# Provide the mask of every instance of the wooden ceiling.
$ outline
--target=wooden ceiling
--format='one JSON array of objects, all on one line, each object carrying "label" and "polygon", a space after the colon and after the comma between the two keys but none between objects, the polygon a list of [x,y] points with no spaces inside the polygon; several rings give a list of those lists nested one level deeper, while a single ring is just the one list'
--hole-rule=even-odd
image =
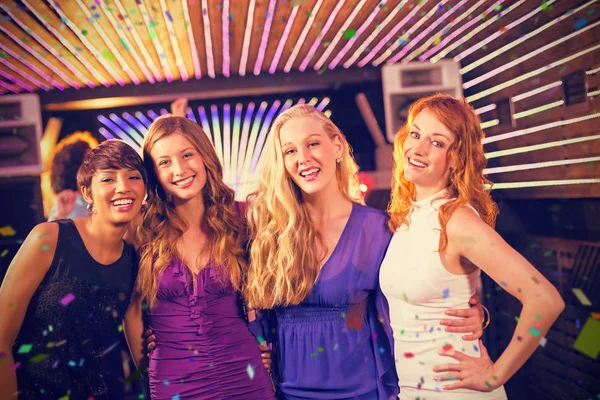
[{"label": "wooden ceiling", "polygon": [[473,31],[508,14],[511,21],[539,7],[539,2],[520,0],[167,0],[0,0],[0,93],[76,88],[177,81],[295,71],[354,68],[398,62],[436,60],[453,56],[462,48],[459,43]]}]

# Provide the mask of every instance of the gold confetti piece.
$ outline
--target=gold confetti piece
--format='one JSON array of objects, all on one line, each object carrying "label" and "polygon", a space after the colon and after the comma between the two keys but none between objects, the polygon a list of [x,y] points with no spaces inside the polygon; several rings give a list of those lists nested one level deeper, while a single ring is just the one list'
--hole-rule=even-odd
[{"label": "gold confetti piece", "polygon": [[13,236],[17,233],[16,232],[12,227],[7,225],[8,226],[0,227],[0,235],[5,236]]},{"label": "gold confetti piece", "polygon": [[578,288],[572,288],[572,291],[578,299],[582,305],[587,306],[591,306],[592,304],[591,302],[582,290]]},{"label": "gold confetti piece", "polygon": [[600,343],[597,339],[600,335],[600,321],[594,319],[589,317],[574,343],[573,347],[577,350],[585,354],[593,359],[597,359],[598,355],[600,352]]}]

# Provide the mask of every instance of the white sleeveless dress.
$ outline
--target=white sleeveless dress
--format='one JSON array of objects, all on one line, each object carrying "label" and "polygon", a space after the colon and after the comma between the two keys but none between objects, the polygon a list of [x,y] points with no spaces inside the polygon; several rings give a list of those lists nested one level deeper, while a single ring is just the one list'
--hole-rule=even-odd
[{"label": "white sleeveless dress", "polygon": [[441,388],[453,381],[439,382],[433,381],[436,374],[431,370],[435,365],[447,363],[459,363],[455,359],[439,355],[438,350],[452,348],[473,357],[480,357],[478,341],[464,341],[461,334],[447,333],[439,323],[440,319],[451,318],[444,314],[448,309],[468,308],[468,300],[475,294],[480,278],[480,269],[466,275],[453,275],[443,267],[438,251],[440,235],[440,227],[438,219],[439,207],[446,202],[445,190],[426,199],[413,202],[409,216],[410,226],[402,225],[393,236],[380,270],[380,286],[388,301],[394,340],[394,354],[399,381],[401,400],[470,399],[507,399],[505,389],[501,387],[491,392],[481,392],[463,389],[446,391]]}]

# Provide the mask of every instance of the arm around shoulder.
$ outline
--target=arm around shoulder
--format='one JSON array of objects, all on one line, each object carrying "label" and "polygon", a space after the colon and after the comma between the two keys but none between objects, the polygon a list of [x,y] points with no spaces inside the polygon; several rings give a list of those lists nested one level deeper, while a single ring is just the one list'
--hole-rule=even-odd
[{"label": "arm around shoulder", "polygon": [[46,222],[34,227],[13,259],[8,269],[0,290],[0,352],[4,352],[8,360],[0,364],[0,398],[5,399],[16,398],[17,385],[15,372],[13,368],[14,360],[12,354],[12,345],[22,325],[30,300],[46,274],[51,265],[56,249],[58,241],[58,224]]}]

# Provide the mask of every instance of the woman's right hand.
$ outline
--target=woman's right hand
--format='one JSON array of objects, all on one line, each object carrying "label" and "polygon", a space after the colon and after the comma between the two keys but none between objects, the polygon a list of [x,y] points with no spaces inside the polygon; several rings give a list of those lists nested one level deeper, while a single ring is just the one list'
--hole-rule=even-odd
[{"label": "woman's right hand", "polygon": [[156,338],[154,334],[153,333],[152,329],[148,329],[144,332],[143,339],[143,348],[146,348],[148,351],[147,355],[150,357],[152,352],[156,346]]},{"label": "woman's right hand", "polygon": [[272,356],[272,352],[265,341],[264,343],[259,344],[259,348],[261,352],[261,361],[268,373],[271,373]]}]

